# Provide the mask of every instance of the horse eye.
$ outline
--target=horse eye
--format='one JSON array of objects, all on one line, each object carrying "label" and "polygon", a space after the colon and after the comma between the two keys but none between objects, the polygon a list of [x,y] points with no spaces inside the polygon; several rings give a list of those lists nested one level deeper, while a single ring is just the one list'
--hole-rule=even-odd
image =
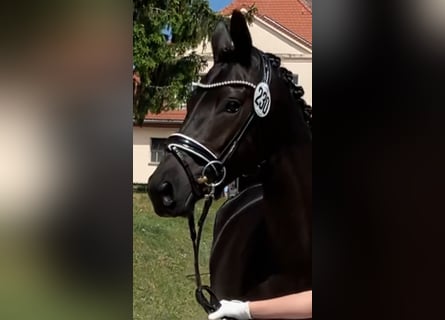
[{"label": "horse eye", "polygon": [[226,105],[226,111],[230,113],[234,113],[238,112],[240,106],[238,102],[234,101],[229,101]]}]

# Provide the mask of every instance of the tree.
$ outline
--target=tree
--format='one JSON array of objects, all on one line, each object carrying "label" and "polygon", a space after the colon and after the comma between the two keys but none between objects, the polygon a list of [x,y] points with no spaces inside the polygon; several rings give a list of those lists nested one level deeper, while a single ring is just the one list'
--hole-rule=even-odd
[{"label": "tree", "polygon": [[[208,38],[218,22],[225,18],[209,9],[208,0],[133,0],[133,59],[140,78],[140,85],[133,103],[133,114],[137,124],[141,125],[148,111],[156,113],[161,111],[179,107],[188,97],[191,91],[191,83],[198,80],[199,72],[206,64],[206,60],[194,52],[186,55],[187,51],[195,47]],[[248,11],[247,19],[251,21],[256,9],[252,6]]]}]

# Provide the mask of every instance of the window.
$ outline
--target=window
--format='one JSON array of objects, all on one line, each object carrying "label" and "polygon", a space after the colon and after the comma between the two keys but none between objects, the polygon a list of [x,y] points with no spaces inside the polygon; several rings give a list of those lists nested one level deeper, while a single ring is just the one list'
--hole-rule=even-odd
[{"label": "window", "polygon": [[163,159],[165,152],[165,145],[166,139],[164,138],[151,138],[151,162],[154,163],[158,163]]}]

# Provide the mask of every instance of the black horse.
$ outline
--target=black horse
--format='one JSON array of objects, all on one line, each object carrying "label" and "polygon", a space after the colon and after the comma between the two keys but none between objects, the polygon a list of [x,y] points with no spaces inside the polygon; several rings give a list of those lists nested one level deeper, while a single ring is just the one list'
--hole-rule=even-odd
[{"label": "black horse", "polygon": [[234,11],[230,23],[230,34],[223,22],[218,24],[211,39],[215,65],[202,79],[187,105],[187,116],[179,132],[170,136],[167,142],[168,153],[149,180],[148,191],[156,213],[162,216],[192,216],[196,201],[212,192],[219,193],[224,185],[243,175],[251,175],[255,172],[260,183],[245,190],[236,198],[228,201],[219,211],[215,225],[215,236],[211,260],[211,285],[219,299],[231,299],[248,300],[268,298],[310,289],[312,285],[311,277],[312,181],[311,164],[312,144],[310,107],[302,100],[303,90],[292,82],[292,74],[280,66],[280,60],[273,55],[264,53],[252,46],[252,41],[244,16],[238,11]]}]

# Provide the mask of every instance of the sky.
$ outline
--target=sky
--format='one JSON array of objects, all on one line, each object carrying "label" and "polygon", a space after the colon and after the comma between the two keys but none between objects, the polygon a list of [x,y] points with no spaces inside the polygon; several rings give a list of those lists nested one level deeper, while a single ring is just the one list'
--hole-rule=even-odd
[{"label": "sky", "polygon": [[210,6],[214,11],[218,11],[222,9],[228,5],[228,4],[232,2],[232,0],[209,0]]}]

